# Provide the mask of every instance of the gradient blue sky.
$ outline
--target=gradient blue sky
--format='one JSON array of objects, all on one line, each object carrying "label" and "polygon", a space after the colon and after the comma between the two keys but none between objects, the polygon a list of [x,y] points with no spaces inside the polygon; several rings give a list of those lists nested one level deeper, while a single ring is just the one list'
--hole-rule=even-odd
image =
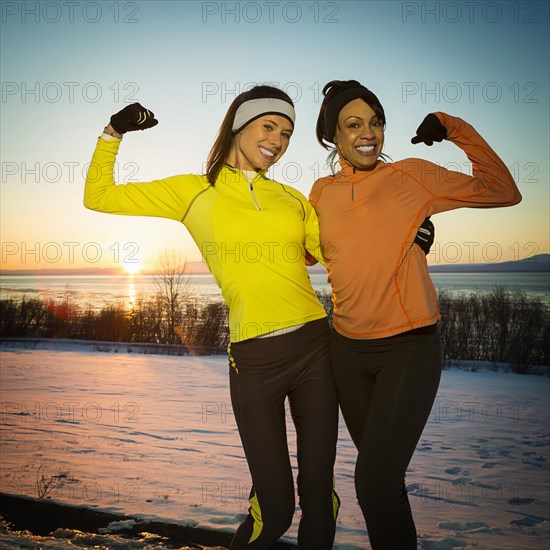
[{"label": "gradient blue sky", "polygon": [[277,83],[295,99],[298,119],[290,147],[280,165],[273,168],[271,177],[289,183],[307,195],[316,176],[325,174],[326,153],[315,141],[314,130],[323,84],[332,79],[357,79],[372,89],[382,101],[388,117],[385,152],[395,159],[419,156],[456,169],[468,170],[466,155],[447,142],[430,148],[409,143],[415,129],[428,112],[445,111],[472,123],[511,168],[524,198],[522,204],[509,209],[457,211],[434,216],[438,241],[429,263],[509,260],[549,251],[549,7],[547,2],[313,2],[224,2],[164,1],[108,2],[1,2],[1,149],[2,155],[1,212],[2,268],[114,267],[130,253],[147,269],[154,267],[161,249],[178,249],[191,260],[199,260],[199,252],[183,226],[168,220],[111,216],[89,211],[82,206],[83,170],[90,159],[96,139],[112,113],[137,100],[154,112],[161,123],[154,129],[125,136],[119,157],[119,180],[145,181],[174,174],[200,172],[228,104],[252,83]]}]

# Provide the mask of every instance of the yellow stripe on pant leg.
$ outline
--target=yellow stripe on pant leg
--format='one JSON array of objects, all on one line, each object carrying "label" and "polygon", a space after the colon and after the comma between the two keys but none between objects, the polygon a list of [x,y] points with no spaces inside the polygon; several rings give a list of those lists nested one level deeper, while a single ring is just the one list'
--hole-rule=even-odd
[{"label": "yellow stripe on pant leg", "polygon": [[341,502],[335,490],[335,478],[333,475],[333,489],[332,494],[333,510],[335,523],[338,515],[339,509]]},{"label": "yellow stripe on pant leg", "polygon": [[263,529],[263,521],[260,507],[258,499],[254,489],[254,495],[249,499],[250,505],[249,512],[252,516],[254,521],[253,530],[251,537],[249,541],[249,544],[256,540],[260,535]]},{"label": "yellow stripe on pant leg", "polygon": [[227,349],[228,357],[230,366],[234,368],[237,374],[239,373],[235,360],[231,354],[231,343],[229,343]]}]

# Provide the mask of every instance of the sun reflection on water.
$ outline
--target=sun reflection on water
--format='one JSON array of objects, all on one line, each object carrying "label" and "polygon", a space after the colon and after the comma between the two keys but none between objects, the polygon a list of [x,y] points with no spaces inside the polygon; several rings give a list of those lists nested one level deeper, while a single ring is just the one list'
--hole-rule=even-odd
[{"label": "sun reflection on water", "polygon": [[128,299],[128,306],[130,310],[133,310],[136,305],[137,295],[136,297],[135,274],[131,273],[128,276],[128,287],[127,291]]}]

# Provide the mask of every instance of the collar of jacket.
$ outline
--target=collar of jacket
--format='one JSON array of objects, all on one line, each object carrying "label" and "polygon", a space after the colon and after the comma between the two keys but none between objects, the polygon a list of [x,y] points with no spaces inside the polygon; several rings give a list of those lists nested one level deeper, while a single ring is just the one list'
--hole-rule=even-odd
[{"label": "collar of jacket", "polygon": [[383,166],[386,164],[383,160],[379,159],[376,164],[375,167],[369,170],[356,170],[356,168],[345,159],[339,156],[338,163],[340,167],[340,171],[336,175],[339,179],[342,178],[346,183],[352,182],[356,182],[364,179],[370,175],[376,172]]},{"label": "collar of jacket", "polygon": [[216,181],[216,186],[219,183],[226,184],[234,182],[241,181],[241,180],[247,184],[256,182],[260,180],[268,179],[265,175],[267,172],[267,170],[262,170],[258,172],[251,182],[247,179],[241,170],[230,166],[226,164],[222,168],[220,172]]}]

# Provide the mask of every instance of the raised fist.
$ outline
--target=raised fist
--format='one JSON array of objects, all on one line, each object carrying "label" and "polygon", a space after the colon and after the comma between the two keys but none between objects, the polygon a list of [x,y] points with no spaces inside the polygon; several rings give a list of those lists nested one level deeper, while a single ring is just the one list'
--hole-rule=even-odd
[{"label": "raised fist", "polygon": [[130,131],[143,130],[150,128],[158,124],[158,120],[154,119],[154,113],[145,108],[138,103],[134,103],[126,107],[117,113],[111,116],[110,123],[113,128],[117,133],[122,134]]},{"label": "raised fist", "polygon": [[423,142],[429,146],[433,145],[433,142],[441,142],[442,140],[447,138],[447,129],[443,125],[435,114],[431,113],[426,116],[416,132],[416,136],[411,139],[411,143],[415,144]]}]

